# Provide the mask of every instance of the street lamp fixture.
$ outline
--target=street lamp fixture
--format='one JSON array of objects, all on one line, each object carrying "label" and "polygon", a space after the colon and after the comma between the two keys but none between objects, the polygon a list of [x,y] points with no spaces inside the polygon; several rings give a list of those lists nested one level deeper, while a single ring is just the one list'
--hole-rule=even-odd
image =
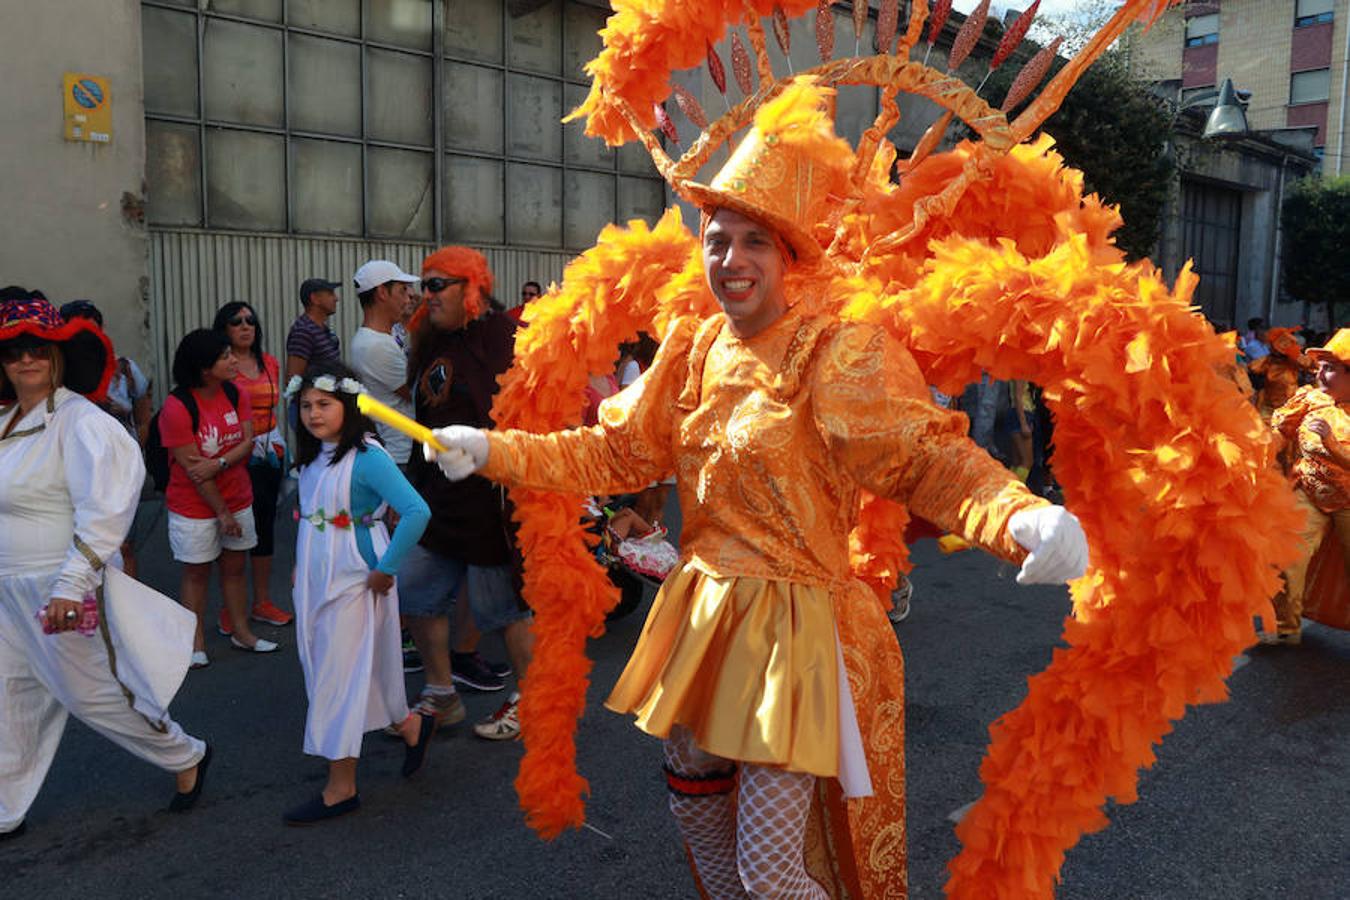
[{"label": "street lamp fixture", "polygon": [[1226,78],[1222,84],[1218,94],[1217,103],[1208,116],[1202,137],[1206,139],[1218,137],[1238,137],[1247,133],[1249,129],[1245,113],[1231,79]]}]

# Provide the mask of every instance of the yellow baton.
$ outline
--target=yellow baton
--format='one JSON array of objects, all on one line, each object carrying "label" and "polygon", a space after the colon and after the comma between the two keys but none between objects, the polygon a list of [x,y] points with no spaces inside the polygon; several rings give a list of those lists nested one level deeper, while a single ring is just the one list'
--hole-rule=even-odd
[{"label": "yellow baton", "polygon": [[366,393],[357,394],[356,402],[360,412],[379,422],[384,424],[439,452],[443,452],[448,449],[440,444],[435,438],[432,430],[383,403]]}]

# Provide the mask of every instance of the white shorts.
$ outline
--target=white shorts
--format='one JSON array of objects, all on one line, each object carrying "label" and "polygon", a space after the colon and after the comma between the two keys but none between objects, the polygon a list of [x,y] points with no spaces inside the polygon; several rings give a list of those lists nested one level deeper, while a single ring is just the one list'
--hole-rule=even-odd
[{"label": "white shorts", "polygon": [[222,533],[219,521],[215,518],[203,519],[186,517],[170,511],[168,515],[168,533],[171,550],[175,560],[189,564],[211,563],[220,556],[222,549],[240,551],[252,549],[257,543],[256,527],[251,505],[233,513],[242,531],[241,536],[227,536]]}]

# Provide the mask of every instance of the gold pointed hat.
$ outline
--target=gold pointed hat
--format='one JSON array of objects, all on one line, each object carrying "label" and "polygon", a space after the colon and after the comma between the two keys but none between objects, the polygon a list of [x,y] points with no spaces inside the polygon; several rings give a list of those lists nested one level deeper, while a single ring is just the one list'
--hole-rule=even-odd
[{"label": "gold pointed hat", "polygon": [[683,196],[707,211],[727,207],[771,227],[781,235],[802,263],[815,263],[823,254],[824,248],[815,235],[816,228],[829,228],[826,239],[833,235],[830,212],[845,199],[854,158],[849,144],[835,134],[830,110],[835,91],[809,78],[799,78],[756,112],[753,127],[709,185],[689,180],[676,187]]}]

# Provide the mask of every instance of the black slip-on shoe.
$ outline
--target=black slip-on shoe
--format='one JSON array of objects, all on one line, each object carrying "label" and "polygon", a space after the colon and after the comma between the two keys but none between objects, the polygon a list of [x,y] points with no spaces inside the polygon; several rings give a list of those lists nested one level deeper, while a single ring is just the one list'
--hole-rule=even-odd
[{"label": "black slip-on shoe", "polygon": [[436,717],[419,713],[420,722],[418,744],[405,747],[405,757],[402,768],[402,775],[406,778],[412,777],[423,767],[430,744],[436,728]]},{"label": "black slip-on shoe", "polygon": [[291,826],[307,826],[357,811],[360,807],[359,794],[330,806],[325,803],[321,793],[308,801],[286,812],[283,816],[284,824]]},{"label": "black slip-on shoe", "polygon": [[207,773],[212,757],[212,747],[207,743],[204,753],[197,766],[197,778],[192,790],[185,792],[176,792],[168,807],[168,811],[177,813],[186,812],[192,809],[198,801],[202,793]]}]

